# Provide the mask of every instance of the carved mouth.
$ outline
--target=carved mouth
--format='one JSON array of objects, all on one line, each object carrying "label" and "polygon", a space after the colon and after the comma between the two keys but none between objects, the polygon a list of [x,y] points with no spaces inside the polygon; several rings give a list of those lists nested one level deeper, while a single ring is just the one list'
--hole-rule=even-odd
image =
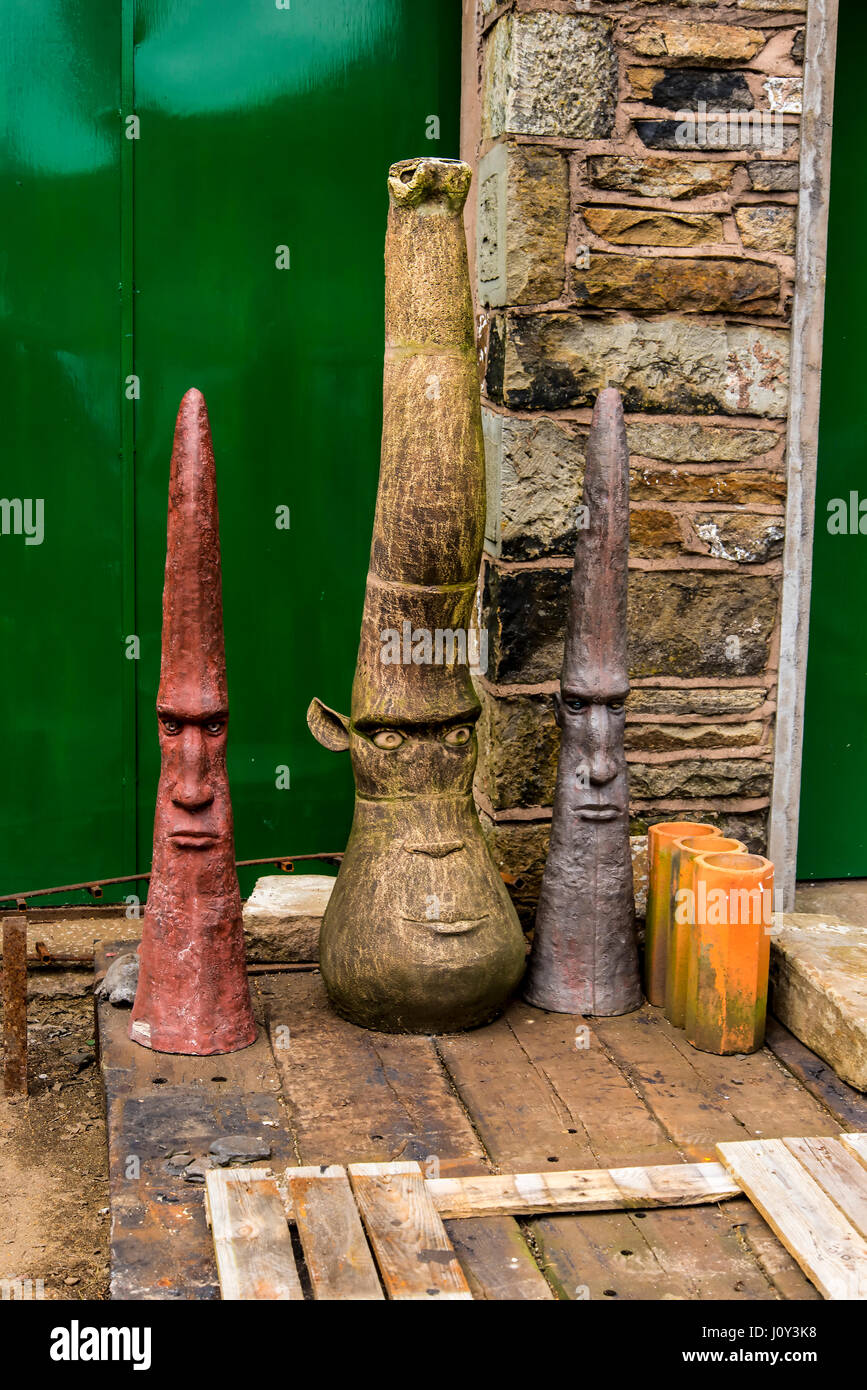
[{"label": "carved mouth", "polygon": [[620,809],[612,805],[586,805],[577,809],[576,813],[579,818],[594,821],[606,821],[614,819],[621,815]]},{"label": "carved mouth", "polygon": [[196,849],[205,849],[216,843],[219,837],[214,832],[180,829],[176,829],[170,833],[169,837],[178,847]]},{"label": "carved mouth", "polygon": [[489,914],[485,914],[482,918],[471,919],[459,918],[420,919],[407,916],[403,917],[404,922],[425,927],[433,931],[437,934],[450,935],[467,933],[475,929],[484,922]]}]

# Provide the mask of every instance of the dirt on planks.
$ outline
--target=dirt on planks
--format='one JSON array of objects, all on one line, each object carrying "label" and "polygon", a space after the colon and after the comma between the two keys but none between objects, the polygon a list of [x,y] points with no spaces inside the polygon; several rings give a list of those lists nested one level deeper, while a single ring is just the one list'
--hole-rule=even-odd
[{"label": "dirt on planks", "polygon": [[108,1294],[108,1185],[104,1101],[96,1061],[91,971],[31,971],[28,988],[29,1097],[17,1101],[0,1097],[0,1297],[30,1296],[56,1300],[105,1299]]}]

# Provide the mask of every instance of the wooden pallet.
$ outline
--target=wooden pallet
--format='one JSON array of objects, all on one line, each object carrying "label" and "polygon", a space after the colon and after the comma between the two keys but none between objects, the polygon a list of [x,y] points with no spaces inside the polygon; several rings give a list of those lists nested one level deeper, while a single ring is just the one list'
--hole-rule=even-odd
[{"label": "wooden pallet", "polygon": [[209,1171],[206,1178],[206,1199],[223,1299],[303,1299],[304,1294],[289,1226],[294,1221],[312,1297],[325,1300],[382,1300],[383,1294],[392,1300],[467,1300],[473,1297],[442,1219],[682,1207],[722,1201],[745,1193],[823,1296],[829,1299],[867,1299],[867,1134],[844,1134],[839,1137],[806,1137],[718,1144],[722,1164],[712,1163],[426,1179],[417,1162],[365,1163],[285,1169],[282,1185],[269,1169]]},{"label": "wooden pallet", "polygon": [[392,1300],[471,1300],[472,1294],[442,1218],[683,1207],[740,1196],[741,1188],[717,1162],[599,1170],[426,1179],[418,1162],[350,1163],[347,1171],[339,1165],[285,1169],[282,1185],[268,1169],[214,1170],[206,1174],[206,1207],[213,1238],[223,1299],[297,1300],[304,1297],[288,1221],[294,1221],[313,1298],[375,1300],[386,1296]]},{"label": "wooden pallet", "polygon": [[716,1145],[723,1163],[809,1278],[827,1300],[867,1300],[867,1134],[843,1134],[836,1138],[815,1137],[760,1140]]}]

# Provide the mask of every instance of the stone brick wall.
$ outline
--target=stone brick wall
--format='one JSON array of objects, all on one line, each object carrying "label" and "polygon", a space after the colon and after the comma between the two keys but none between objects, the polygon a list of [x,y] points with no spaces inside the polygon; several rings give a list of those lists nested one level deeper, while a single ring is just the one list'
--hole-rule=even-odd
[{"label": "stone brick wall", "polygon": [[469,225],[477,262],[478,304],[490,334],[483,397],[490,498],[481,600],[490,643],[488,671],[479,684],[484,706],[477,794],[494,852],[526,917],[532,913],[546,850],[558,746],[551,701],[561,662],[567,589],[580,500],[583,455],[592,402],[605,384],[618,385],[625,399],[631,455],[630,649],[633,688],[626,717],[634,834],[641,836],[651,821],[682,816],[708,820],[764,849],[771,782],[784,512],[789,339],[797,209],[800,98],[806,0],[744,0],[743,4],[676,0],[605,4],[592,0],[466,0],[475,68],[464,82],[464,155],[477,167],[477,204]]}]

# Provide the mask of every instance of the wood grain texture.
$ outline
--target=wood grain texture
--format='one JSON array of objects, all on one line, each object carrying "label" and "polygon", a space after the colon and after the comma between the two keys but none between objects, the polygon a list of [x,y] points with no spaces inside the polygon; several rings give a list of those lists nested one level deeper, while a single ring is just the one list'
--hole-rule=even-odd
[{"label": "wood grain texture", "polygon": [[428,1193],[420,1166],[412,1161],[387,1164],[350,1164],[349,1169],[353,1190],[372,1245],[389,1298],[396,1301],[447,1300],[472,1300],[472,1294],[439,1215]]},{"label": "wood grain texture", "polygon": [[428,1180],[426,1186],[441,1216],[454,1218],[483,1215],[537,1215],[543,1212],[574,1212],[685,1206],[719,1201],[742,1195],[739,1186],[719,1163],[681,1164],[612,1169],[500,1175]]},{"label": "wood grain texture", "polygon": [[206,1199],[223,1300],[301,1301],[303,1296],[282,1199],[273,1176],[264,1178],[254,1169],[212,1170],[206,1174]]},{"label": "wood grain texture", "polygon": [[[401,1158],[417,1160],[425,1170],[444,1176],[490,1172],[488,1155],[449,1079],[432,1038],[413,1036],[398,1037],[356,1028],[338,1017],[329,1006],[319,975],[274,977],[260,983],[259,989],[268,1004],[274,1053],[291,1113],[298,1161],[307,1164],[389,1161]],[[467,1220],[453,1223],[448,1230],[475,1299],[551,1301],[553,1294],[515,1220],[505,1217]]]},{"label": "wood grain texture", "polygon": [[826,1299],[867,1299],[867,1244],[781,1139],[718,1144],[718,1152],[724,1164],[740,1184],[775,1233]]},{"label": "wood grain texture", "polygon": [[[475,1033],[439,1039],[438,1049],[493,1161],[501,1170],[523,1172],[676,1163],[684,1154],[601,1039],[600,1021],[546,1013],[516,1002],[499,1022]],[[665,1295],[684,1299],[775,1298],[777,1290],[734,1226],[755,1216],[746,1198],[717,1206],[533,1217],[530,1228],[546,1276],[560,1298],[657,1299]],[[694,1123],[702,1121],[707,1085],[693,1072],[683,1109],[689,1108]],[[649,1066],[655,1074],[660,1064],[651,1034]],[[604,1021],[615,1032],[627,1018]],[[811,1287],[791,1262],[808,1295]]]},{"label": "wood grain texture", "polygon": [[[156,1053],[131,1042],[127,1034],[129,1012],[100,999],[97,1003],[99,1054],[106,1099],[111,1232],[111,1295],[112,1300],[219,1299],[219,1284],[212,1240],[205,1221],[204,1186],[187,1183],[169,1164],[169,1155],[184,1150],[194,1157],[206,1155],[214,1139],[241,1134],[262,1139],[271,1147],[270,1165],[280,1170],[294,1158],[272,1052],[264,1028],[251,1047],[220,1057],[189,1057]],[[102,973],[110,961],[131,948],[128,942],[96,947],[96,974]],[[130,1181],[130,1158],[137,1160],[137,1180]]]},{"label": "wood grain texture", "polygon": [[832,1138],[785,1138],[785,1145],[831,1199],[858,1233],[867,1240],[867,1169],[838,1139]]},{"label": "wood grain texture", "polygon": [[325,1301],[343,1300],[364,1301],[383,1300],[383,1294],[345,1168],[338,1165],[288,1168],[285,1172],[286,1193],[290,1201],[315,1299]]},{"label": "wood grain texture", "polygon": [[856,1133],[852,1134],[844,1134],[840,1136],[840,1141],[847,1149],[851,1153],[862,1163],[867,1165],[867,1134],[861,1133]]},{"label": "wood grain texture", "polygon": [[[768,1017],[766,1029],[766,1045],[803,1087],[842,1125],[857,1131],[867,1130],[867,1097],[837,1077],[832,1068],[808,1048],[775,1018]],[[789,1133],[796,1126],[790,1124]]]}]

